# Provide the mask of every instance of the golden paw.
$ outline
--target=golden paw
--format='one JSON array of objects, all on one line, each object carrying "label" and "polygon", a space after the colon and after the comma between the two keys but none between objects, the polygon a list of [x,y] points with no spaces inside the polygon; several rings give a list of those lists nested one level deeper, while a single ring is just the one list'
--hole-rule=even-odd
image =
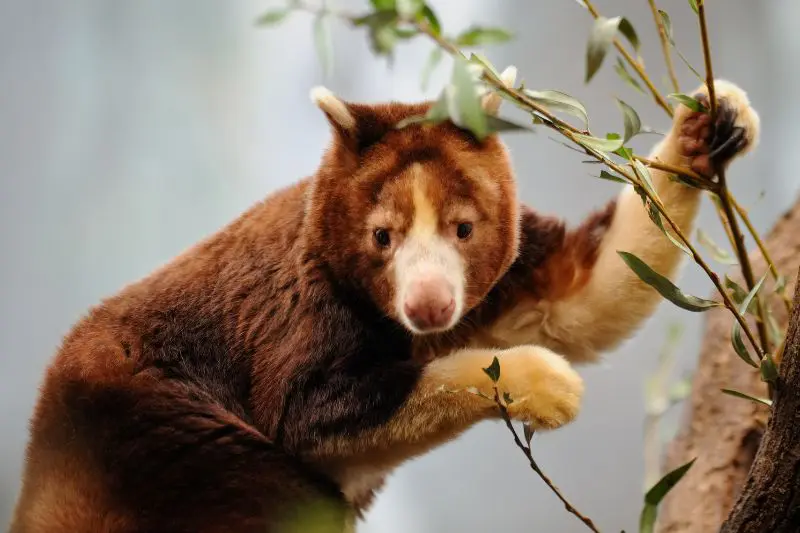
[{"label": "golden paw", "polygon": [[500,356],[501,372],[498,388],[502,393],[508,392],[512,400],[508,408],[509,415],[514,419],[529,422],[535,429],[555,429],[572,421],[579,412],[584,388],[582,379],[564,358],[545,348],[534,346],[521,346],[502,351]]},{"label": "golden paw", "polygon": [[[681,104],[676,110],[675,119],[679,136],[678,145],[682,155],[688,158],[690,167],[696,172],[705,176],[712,176],[725,167],[735,157],[743,154],[755,147],[758,141],[760,126],[760,120],[755,110],[751,107],[746,93],[736,85],[723,80],[715,80],[715,89],[718,106],[716,120],[712,122],[710,115],[705,112],[694,112]],[[709,102],[707,86],[703,85],[694,93],[694,98],[708,108]]]}]

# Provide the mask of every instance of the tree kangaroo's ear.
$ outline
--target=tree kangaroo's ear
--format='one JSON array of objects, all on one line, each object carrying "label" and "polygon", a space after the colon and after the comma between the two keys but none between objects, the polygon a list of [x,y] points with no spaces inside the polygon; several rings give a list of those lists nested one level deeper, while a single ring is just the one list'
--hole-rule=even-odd
[{"label": "tree kangaroo's ear", "polygon": [[[486,114],[491,115],[497,115],[501,104],[503,100],[501,96],[495,91],[491,91],[482,98],[482,106]],[[509,66],[501,73],[500,78],[504,85],[508,87],[513,87],[517,73],[517,69],[513,66]]]},{"label": "tree kangaroo's ear", "polygon": [[394,124],[388,121],[371,106],[364,104],[357,104],[344,101],[338,97],[326,87],[318,86],[311,90],[310,95],[313,102],[324,112],[338,139],[355,152],[360,152],[381,139],[389,130],[393,129]]}]

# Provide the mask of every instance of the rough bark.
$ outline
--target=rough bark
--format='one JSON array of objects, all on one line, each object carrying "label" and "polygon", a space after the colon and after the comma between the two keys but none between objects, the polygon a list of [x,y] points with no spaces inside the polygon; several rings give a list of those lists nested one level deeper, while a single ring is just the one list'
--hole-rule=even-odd
[{"label": "rough bark", "polygon": [[[696,457],[695,465],[663,502],[659,527],[660,533],[705,533],[719,530],[731,511],[748,476],[766,428],[769,409],[763,405],[722,394],[720,388],[735,389],[754,396],[767,397],[766,387],[756,370],[743,363],[732,349],[730,342],[732,318],[727,311],[719,310],[708,313],[703,344],[681,430],[669,447],[665,468],[670,470]],[[792,292],[800,259],[800,201],[775,226],[765,241],[779,271],[792,281],[787,290]],[[782,302],[774,301],[771,306],[778,322],[783,327],[788,323],[788,317]],[[766,270],[766,264],[757,252],[752,258],[754,272],[759,278]],[[764,515],[775,513],[769,500],[757,500]],[[729,529],[725,531],[800,531],[800,526],[793,529]],[[770,446],[785,445],[786,439],[770,440]],[[800,498],[798,493],[776,495],[777,498]],[[800,402],[800,385],[795,385],[795,401]],[[800,403],[790,405],[786,405],[800,415]],[[767,477],[759,483],[774,483],[779,479]],[[753,486],[747,484],[748,490],[762,489],[763,485]],[[778,471],[767,469],[753,474],[773,473]],[[798,465],[799,456],[794,456],[790,465]],[[740,516],[745,523],[753,517],[748,515]],[[747,509],[752,509],[753,500],[748,500]],[[781,388],[785,396],[788,385]],[[785,452],[800,452],[797,448]]]},{"label": "rough bark", "polygon": [[782,360],[773,409],[767,428],[746,481],[730,515],[721,528],[721,533],[797,533],[800,529],[800,284],[795,290],[794,309],[787,334],[786,349]]}]

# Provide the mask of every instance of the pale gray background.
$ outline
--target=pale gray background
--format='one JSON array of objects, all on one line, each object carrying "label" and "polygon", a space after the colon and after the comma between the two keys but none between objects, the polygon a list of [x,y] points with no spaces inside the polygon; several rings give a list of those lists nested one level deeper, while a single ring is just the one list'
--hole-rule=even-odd
[{"label": "pale gray background", "polygon": [[[419,90],[419,69],[431,46],[422,40],[399,50],[394,71],[368,53],[363,34],[338,25],[334,33],[336,69],[332,78],[324,80],[310,38],[310,17],[299,14],[278,30],[253,28],[253,17],[276,2],[249,0],[0,0],[0,287],[0,429],[0,523],[7,523],[16,497],[27,424],[43,369],[62,336],[89,305],[145,274],[222,225],[269,192],[313,171],[328,138],[327,124],[308,100],[308,88],[321,82],[350,99],[419,99],[436,93],[450,66],[441,67],[426,96]],[[687,324],[681,359],[690,369],[701,332],[698,317],[665,305],[643,331],[598,366],[581,370],[588,382],[585,409],[576,423],[554,434],[537,437],[535,448],[540,463],[576,504],[608,531],[635,530],[642,491],[643,379],[653,368],[669,320]],[[567,532],[583,530],[527,468],[502,425],[486,422],[457,441],[399,470],[389,484],[361,532],[522,531]],[[730,180],[761,230],[792,202],[798,188],[796,128],[800,112],[794,100],[800,89],[798,67],[800,4],[792,0],[709,0],[708,5],[717,76],[730,78],[747,88],[765,123],[762,149],[730,170]],[[607,65],[588,88],[583,84],[585,40],[591,20],[573,0],[432,0],[448,30],[457,32],[475,20],[505,26],[520,34],[514,43],[486,50],[498,67],[514,62],[529,87],[564,89],[587,103],[596,131],[620,130],[621,119],[610,98],[619,95],[639,109],[649,126],[665,129],[669,122],[648,100],[621,84]],[[578,155],[548,140],[549,132],[508,137],[526,202],[574,221],[618,192],[617,186],[588,177],[597,167],[582,166]],[[628,15],[645,36],[645,59],[661,81],[661,54],[654,38],[646,0],[597,0],[603,13]],[[685,0],[664,0],[685,53],[701,68],[696,22]],[[710,285],[696,268],[688,266],[680,283],[688,292],[707,293]],[[704,203],[702,220],[716,238],[721,235],[709,202]],[[697,83],[678,63],[686,92]],[[654,137],[644,137],[635,144],[643,150]]]}]

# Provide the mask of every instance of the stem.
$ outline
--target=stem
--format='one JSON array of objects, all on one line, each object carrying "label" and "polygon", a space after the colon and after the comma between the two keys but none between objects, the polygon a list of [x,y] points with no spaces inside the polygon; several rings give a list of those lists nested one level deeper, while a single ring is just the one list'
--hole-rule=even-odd
[{"label": "stem", "polygon": [[[780,275],[766,246],[750,220],[747,210],[740,205],[733,196],[729,194],[729,199],[733,207],[741,218],[758,247],[768,266],[773,278],[776,282],[780,279]],[[782,291],[781,296],[784,302],[786,310],[790,313],[792,308],[792,303],[789,297]]]},{"label": "stem", "polygon": [[674,174],[686,176],[697,182],[705,188],[711,185],[708,178],[704,177],[688,168],[669,164],[661,162],[661,161],[648,159],[634,154],[633,158],[641,162],[645,165],[652,168],[665,171]]},{"label": "stem", "polygon": [[[631,56],[618,39],[614,39],[613,44],[628,63],[637,73],[648,88],[657,104],[671,117],[673,116],[673,111],[666,100],[655,86],[645,71],[643,65]],[[593,5],[591,0],[584,0],[585,4],[592,16],[596,19],[600,17],[599,13]]]},{"label": "stem", "polygon": [[654,0],[648,0],[658,31],[665,61],[675,94],[680,92],[679,83],[675,72],[670,50],[669,45],[668,37],[656,4]]},{"label": "stem", "polygon": [[[717,173],[719,184],[718,196],[723,211],[730,227],[735,249],[747,287],[748,291],[752,290],[755,285],[755,280],[744,241],[744,237],[735,214],[730,200],[731,196],[727,187],[726,178],[724,169],[719,169]],[[711,119],[714,124],[718,108],[715,92],[713,71],[704,2],[698,2],[698,14],[706,73],[706,83],[708,91]],[[770,347],[766,327],[766,313],[763,299],[757,296],[758,318],[756,325],[758,331],[761,348],[763,353],[769,353]]]},{"label": "stem", "polygon": [[510,419],[507,408],[501,401],[497,385],[494,386],[495,402],[499,409],[501,416],[514,438],[516,446],[521,450],[528,460],[531,468],[545,483],[564,505],[567,511],[575,516],[585,524],[587,528],[596,533],[601,533],[590,518],[584,515],[575,508],[563,494],[560,490],[540,468],[533,457],[530,447],[525,445],[520,438]]}]

